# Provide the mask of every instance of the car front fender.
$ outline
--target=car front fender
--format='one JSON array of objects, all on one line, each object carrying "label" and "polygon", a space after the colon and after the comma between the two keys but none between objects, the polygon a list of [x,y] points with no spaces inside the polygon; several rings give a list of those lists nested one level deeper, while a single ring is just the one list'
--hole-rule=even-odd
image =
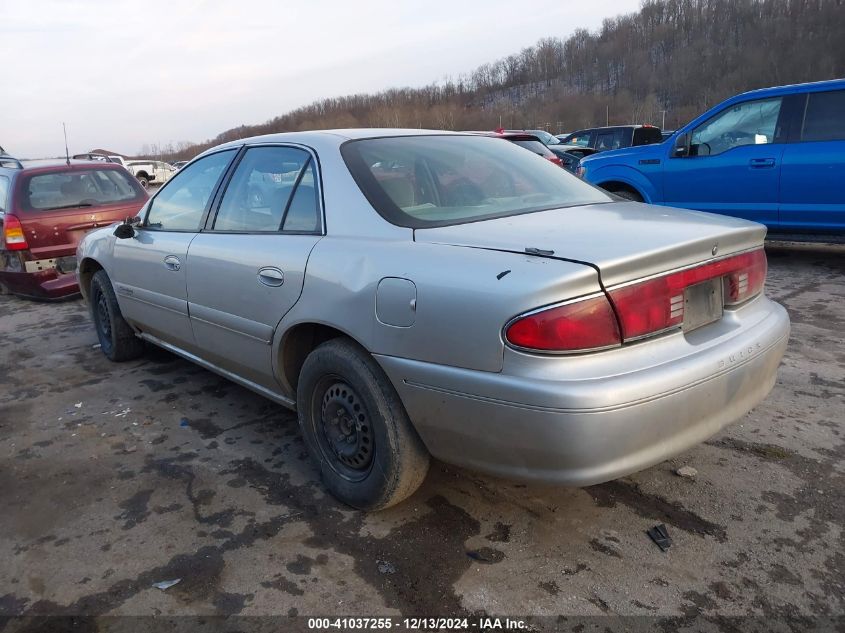
[{"label": "car front fender", "polygon": [[615,164],[595,166],[591,171],[588,166],[586,180],[590,183],[603,188],[607,185],[614,183],[619,183],[632,188],[640,194],[646,203],[658,204],[662,202],[662,197],[652,181],[639,170],[625,165]]}]

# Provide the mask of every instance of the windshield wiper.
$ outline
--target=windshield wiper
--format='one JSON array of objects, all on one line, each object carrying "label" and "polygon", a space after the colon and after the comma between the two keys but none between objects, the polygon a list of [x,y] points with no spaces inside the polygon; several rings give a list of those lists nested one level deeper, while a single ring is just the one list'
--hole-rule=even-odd
[{"label": "windshield wiper", "polygon": [[73,208],[91,207],[94,206],[92,203],[86,203],[79,203],[60,206],[47,208],[41,210],[57,210]]}]

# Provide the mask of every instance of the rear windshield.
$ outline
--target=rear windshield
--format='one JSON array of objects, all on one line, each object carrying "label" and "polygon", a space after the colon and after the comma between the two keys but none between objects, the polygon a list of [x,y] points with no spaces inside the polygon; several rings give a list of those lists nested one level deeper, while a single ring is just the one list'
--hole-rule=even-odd
[{"label": "rear windshield", "polygon": [[344,159],[359,187],[376,210],[391,223],[412,228],[423,228],[448,225],[564,207],[612,202],[610,197],[556,165],[512,143],[491,137],[430,135],[357,140],[345,143],[341,150]]},{"label": "rear windshield", "polygon": [[633,139],[633,145],[636,146],[656,143],[660,143],[664,140],[660,128],[652,127],[641,127],[634,130]]},{"label": "rear windshield", "polygon": [[552,153],[545,144],[538,140],[524,140],[519,139],[510,141],[541,156],[548,156],[553,155]]},{"label": "rear windshield", "polygon": [[31,176],[25,184],[22,205],[24,209],[35,210],[51,210],[84,207],[93,207],[142,200],[145,192],[130,175],[119,169],[99,169],[92,167],[91,169],[39,174]]}]

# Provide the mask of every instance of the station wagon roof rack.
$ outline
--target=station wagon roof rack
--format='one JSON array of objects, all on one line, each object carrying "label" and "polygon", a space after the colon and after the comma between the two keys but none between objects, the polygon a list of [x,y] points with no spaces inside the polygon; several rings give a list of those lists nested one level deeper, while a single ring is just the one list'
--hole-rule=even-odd
[{"label": "station wagon roof rack", "polygon": [[0,167],[3,167],[17,169],[23,169],[23,165],[20,160],[17,159],[10,156],[0,156]]}]

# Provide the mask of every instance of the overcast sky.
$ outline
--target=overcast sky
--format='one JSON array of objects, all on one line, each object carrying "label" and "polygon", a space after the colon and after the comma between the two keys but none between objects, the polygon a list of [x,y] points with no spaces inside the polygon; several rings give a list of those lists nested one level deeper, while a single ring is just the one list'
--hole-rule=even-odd
[{"label": "overcast sky", "polygon": [[577,27],[597,29],[604,18],[637,10],[640,0],[476,0],[277,0],[0,0],[0,57],[3,61],[0,85],[0,146],[18,157],[37,157],[63,154],[62,121],[67,122],[70,151],[76,153],[99,147],[133,155],[145,144],[206,140],[236,125],[260,123],[320,98],[401,86],[418,86],[472,70],[477,66],[518,51],[546,36],[566,37]]}]

